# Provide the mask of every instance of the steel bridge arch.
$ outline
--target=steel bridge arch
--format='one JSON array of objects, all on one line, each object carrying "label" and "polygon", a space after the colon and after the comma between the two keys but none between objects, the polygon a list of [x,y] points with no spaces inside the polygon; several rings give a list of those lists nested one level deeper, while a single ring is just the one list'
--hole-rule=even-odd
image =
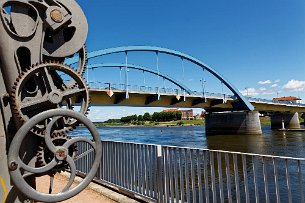
[{"label": "steel bridge arch", "polygon": [[[186,93],[190,94],[193,92],[188,87],[171,77],[167,75],[162,73],[163,72],[158,72],[152,69],[142,66],[131,64],[127,64],[127,68],[144,71],[161,77],[167,80],[176,85],[186,92]],[[101,64],[91,64],[87,66],[87,68],[92,69],[101,67],[106,67],[117,68],[126,67],[126,64],[118,63],[103,63]]]},{"label": "steel bridge arch", "polygon": [[[245,106],[244,110],[248,110],[252,111],[254,110],[254,106],[235,88],[233,84],[218,72],[201,61],[191,56],[178,51],[173,50],[165,48],[158,47],[152,46],[124,46],[126,47],[121,47],[111,48],[95,51],[88,53],[88,59],[92,59],[93,58],[116,53],[139,52],[143,51],[144,52],[149,52],[162,53],[170,55],[176,56],[189,61],[197,65],[211,73],[213,75],[224,84],[225,84],[227,88],[231,90],[240,101],[242,101]],[[77,63],[78,59],[76,58],[72,58],[67,60],[66,61],[67,64],[72,64]]]}]

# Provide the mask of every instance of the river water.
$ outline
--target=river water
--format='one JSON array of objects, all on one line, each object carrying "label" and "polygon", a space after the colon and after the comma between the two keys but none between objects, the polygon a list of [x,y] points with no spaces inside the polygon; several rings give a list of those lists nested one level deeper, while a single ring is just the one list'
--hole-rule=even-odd
[{"label": "river water", "polygon": [[[262,126],[263,131],[263,135],[228,135],[206,136],[204,126],[189,126],[185,127],[98,127],[98,131],[100,132],[102,140],[116,141],[164,145],[209,149],[214,149],[261,154],[276,155],[298,157],[305,157],[305,132],[294,132],[290,131],[286,132],[274,130],[270,130],[270,126]],[[79,130],[74,132],[73,135],[82,134],[82,135],[87,134],[84,129],[80,128]]]}]

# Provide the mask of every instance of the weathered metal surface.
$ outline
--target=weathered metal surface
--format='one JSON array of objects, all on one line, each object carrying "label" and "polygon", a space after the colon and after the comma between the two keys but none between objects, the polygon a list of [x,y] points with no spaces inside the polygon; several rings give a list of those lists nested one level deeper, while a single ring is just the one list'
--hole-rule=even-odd
[{"label": "weathered metal surface", "polygon": [[[75,195],[83,189],[92,179],[97,170],[101,154],[100,138],[92,123],[84,117],[89,107],[89,92],[82,75],[87,64],[86,50],[84,44],[87,38],[88,26],[86,18],[82,10],[75,0],[0,0],[0,122],[0,179],[1,187],[0,196],[6,198],[8,202],[23,202],[33,200],[37,201],[50,202],[62,201]],[[74,157],[76,159],[84,155],[77,156],[74,142],[90,142],[97,157],[91,169],[92,173],[76,188],[69,190],[75,175]],[[50,195],[37,192],[35,185],[35,177],[43,175],[50,175],[51,179],[54,174],[67,169],[71,170],[71,177],[67,186],[63,189],[62,193]],[[76,138],[72,139],[68,137],[66,133],[74,129],[81,121],[90,131],[96,142],[96,144],[87,139]],[[78,65],[73,69],[61,64],[67,58],[76,54],[78,58]],[[79,112],[71,111],[76,102],[81,106]],[[49,192],[53,192],[51,187]]]},{"label": "weathered metal surface", "polygon": [[[15,136],[9,149],[8,160],[11,178],[21,192],[37,201],[48,202],[56,202],[65,200],[74,196],[87,187],[94,177],[98,169],[102,154],[100,135],[91,121],[83,115],[72,110],[54,109],[39,114],[31,119],[22,126]],[[54,158],[46,166],[40,167],[34,167],[23,161],[19,154],[22,147],[23,140],[27,139],[31,129],[35,127],[39,123],[44,122],[51,119],[51,120],[48,124],[43,138],[48,149],[54,154]],[[47,173],[59,165],[64,161],[68,163],[71,175],[70,180],[60,193],[56,194],[47,194],[39,192],[27,184],[25,177]],[[63,118],[76,119],[88,129],[92,136],[92,138],[78,137],[74,137],[61,145],[55,145],[52,141],[51,136],[58,123],[58,121]],[[74,181],[76,173],[76,166],[74,161],[81,157],[83,153],[89,153],[85,151],[78,157],[71,156],[68,152],[70,148],[78,142],[86,143],[90,145],[90,152],[94,152],[94,160],[84,180],[74,188],[71,188],[72,184]]]}]

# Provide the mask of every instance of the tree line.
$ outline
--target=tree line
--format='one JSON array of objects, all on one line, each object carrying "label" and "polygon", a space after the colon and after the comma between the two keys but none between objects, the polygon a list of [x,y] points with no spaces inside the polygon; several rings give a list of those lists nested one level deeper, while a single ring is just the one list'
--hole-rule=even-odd
[{"label": "tree line", "polygon": [[174,121],[181,120],[182,114],[180,111],[175,111],[177,112],[155,112],[151,115],[148,113],[143,114],[145,115],[134,115],[123,117],[119,120],[123,123],[141,122],[150,121],[160,122],[169,121]]}]

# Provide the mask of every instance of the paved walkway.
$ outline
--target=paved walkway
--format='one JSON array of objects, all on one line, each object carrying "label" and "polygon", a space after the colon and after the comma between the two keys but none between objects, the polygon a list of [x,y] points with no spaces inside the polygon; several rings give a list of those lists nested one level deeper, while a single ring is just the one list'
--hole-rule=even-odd
[{"label": "paved walkway", "polygon": [[[119,202],[113,200],[98,193],[89,188],[87,188],[80,193],[76,196],[68,200],[62,202],[65,203],[88,202],[93,203],[112,203]],[[65,176],[60,175],[56,175],[54,179],[54,186],[53,191],[54,193],[58,193],[67,184],[68,180]],[[37,179],[37,190],[41,192],[48,193],[49,188],[50,180],[49,176],[44,176]],[[76,183],[72,184],[72,188],[76,186]]]}]

